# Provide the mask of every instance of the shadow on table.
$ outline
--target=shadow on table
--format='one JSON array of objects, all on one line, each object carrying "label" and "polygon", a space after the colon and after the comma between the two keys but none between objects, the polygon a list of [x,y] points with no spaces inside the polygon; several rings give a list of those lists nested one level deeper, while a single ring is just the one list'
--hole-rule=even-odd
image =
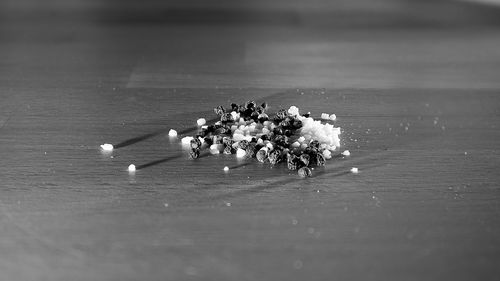
[{"label": "shadow on table", "polygon": [[[152,138],[157,136],[163,134],[167,133],[169,131],[167,129],[164,129],[149,133],[128,139],[121,142],[115,145],[114,146],[115,149],[123,148]],[[267,96],[258,100],[257,99],[257,103],[261,103],[265,101],[262,99],[269,99],[278,97],[287,93],[279,92]],[[189,133],[194,132],[200,127],[194,126],[185,129],[177,133],[180,135],[188,134]],[[208,122],[206,123],[213,123],[219,120],[219,117],[216,117],[206,121]]]}]

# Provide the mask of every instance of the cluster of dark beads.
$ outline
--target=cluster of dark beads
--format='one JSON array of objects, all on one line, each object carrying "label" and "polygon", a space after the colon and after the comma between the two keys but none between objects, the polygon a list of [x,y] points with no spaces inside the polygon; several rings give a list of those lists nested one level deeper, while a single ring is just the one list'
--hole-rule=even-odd
[{"label": "cluster of dark beads", "polygon": [[[258,106],[253,100],[240,105],[232,103],[228,109],[222,106],[218,106],[214,109],[214,113],[220,116],[220,121],[213,125],[209,125],[200,130],[196,136],[191,140],[191,149],[188,155],[192,158],[197,158],[199,157],[202,144],[200,140],[202,138],[207,145],[218,144],[223,144],[223,154],[235,154],[238,149],[245,150],[247,158],[255,158],[261,163],[269,162],[272,166],[282,162],[286,162],[288,169],[298,171],[299,176],[304,177],[310,177],[312,174],[311,167],[316,166],[323,166],[325,163],[325,159],[320,149],[320,145],[318,141],[313,141],[303,150],[295,153],[291,146],[290,138],[302,127],[302,122],[294,116],[290,115],[286,110],[281,109],[274,115],[270,117],[265,111],[269,108],[265,102]],[[266,134],[263,134],[258,137],[253,137],[250,141],[244,140],[236,142],[231,137],[231,126],[237,124],[238,120],[234,120],[232,112],[234,111],[246,121],[251,121],[262,124],[267,121],[273,122],[275,126],[273,130]],[[265,141],[269,141],[273,146],[273,150],[262,149]]]}]

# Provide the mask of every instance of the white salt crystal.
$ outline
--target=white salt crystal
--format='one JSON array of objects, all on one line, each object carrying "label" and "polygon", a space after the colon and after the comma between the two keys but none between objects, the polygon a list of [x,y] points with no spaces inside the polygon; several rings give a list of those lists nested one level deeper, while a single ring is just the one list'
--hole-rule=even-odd
[{"label": "white salt crystal", "polygon": [[330,120],[335,121],[336,119],[336,115],[335,114],[331,114],[329,118]]},{"label": "white salt crystal", "polygon": [[240,118],[240,114],[234,111],[233,112],[232,110],[231,115],[233,119],[234,120],[238,120]]},{"label": "white salt crystal", "polygon": [[303,143],[305,141],[305,137],[304,136],[300,136],[302,137],[299,137],[297,141],[301,143]]},{"label": "white salt crystal", "polygon": [[292,106],[288,109],[288,113],[293,116],[295,116],[299,115],[299,108],[296,107],[296,106]]},{"label": "white salt crystal", "polygon": [[105,151],[112,151],[114,148],[115,147],[111,144],[107,143],[100,145],[101,149]]},{"label": "white salt crystal", "polygon": [[329,114],[325,113],[322,113],[321,115],[321,119],[328,120],[329,118]]},{"label": "white salt crystal", "polygon": [[172,129],[170,129],[168,133],[169,136],[172,137],[177,137],[178,134],[176,130]]},{"label": "white salt crystal", "polygon": [[238,148],[236,152],[236,157],[238,158],[242,158],[246,156],[246,151],[240,148]]},{"label": "white salt crystal", "polygon": [[353,169],[352,167],[350,171],[353,173],[358,173],[359,171],[357,167],[353,167]]},{"label": "white salt crystal", "polygon": [[270,142],[269,141],[266,145],[266,146],[270,151],[274,149],[273,144]]},{"label": "white salt crystal", "polygon": [[342,152],[342,155],[345,156],[350,156],[350,151],[348,150],[344,150],[346,151]]},{"label": "white salt crystal", "polygon": [[134,164],[130,164],[128,167],[128,171],[131,172],[135,172],[136,170],[136,166]]},{"label": "white salt crystal", "polygon": [[226,172],[230,171],[229,170],[229,168],[230,167],[226,166],[222,169]]},{"label": "white salt crystal", "polygon": [[187,136],[181,139],[182,146],[183,145],[190,145],[191,140],[195,139],[191,136]]},{"label": "white salt crystal", "polygon": [[206,124],[206,119],[204,118],[199,118],[197,121],[197,125],[200,126],[202,126]]},{"label": "white salt crystal", "polygon": [[296,141],[290,145],[294,148],[296,148],[300,147],[300,143],[297,141]]},{"label": "white salt crystal", "polygon": [[239,133],[234,133],[233,136],[233,140],[237,142],[245,139],[245,136],[243,134]]},{"label": "white salt crystal", "polygon": [[223,145],[221,144],[212,144],[210,147],[210,153],[215,154],[219,154],[223,147]]},{"label": "white salt crystal", "polygon": [[322,153],[325,159],[331,159],[331,151],[329,150],[323,150],[323,153]]}]

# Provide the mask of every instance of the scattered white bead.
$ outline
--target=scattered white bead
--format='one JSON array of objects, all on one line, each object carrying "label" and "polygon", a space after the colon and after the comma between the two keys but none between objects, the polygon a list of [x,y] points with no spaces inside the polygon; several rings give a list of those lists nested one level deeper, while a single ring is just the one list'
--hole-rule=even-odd
[{"label": "scattered white bead", "polygon": [[226,165],[223,169],[223,171],[228,172],[229,171],[229,167],[227,166]]},{"label": "scattered white bead", "polygon": [[332,155],[331,157],[331,151],[326,149],[322,151],[324,152],[322,153],[325,159],[331,159]]},{"label": "scattered white bead", "polygon": [[325,120],[329,120],[330,116],[328,115],[330,114],[324,113],[321,114],[321,119]]},{"label": "scattered white bead", "polygon": [[178,134],[176,130],[172,129],[170,129],[168,133],[169,136],[172,137],[177,137]]},{"label": "scattered white bead", "polygon": [[213,154],[219,154],[222,148],[223,148],[223,144],[212,144],[210,147],[210,152]]},{"label": "scattered white bead", "polygon": [[246,156],[246,151],[240,148],[238,148],[236,152],[236,157],[238,158],[242,158]]},{"label": "scattered white bead", "polygon": [[233,112],[232,110],[231,115],[233,119],[234,120],[238,120],[240,118],[240,114],[234,111]]},{"label": "scattered white bead", "polygon": [[112,151],[114,148],[115,147],[111,144],[107,143],[100,145],[101,149],[105,151]]},{"label": "scattered white bead", "polygon": [[136,170],[136,166],[134,164],[130,164],[128,167],[128,171],[131,172],[135,172]]},{"label": "scattered white bead", "polygon": [[292,106],[288,109],[288,113],[293,116],[295,116],[299,115],[299,108],[296,107],[296,106]]},{"label": "scattered white bead", "polygon": [[358,173],[359,171],[357,167],[353,167],[353,169],[352,167],[350,171],[353,173]]},{"label": "scattered white bead", "polygon": [[345,156],[350,156],[350,154],[351,154],[349,150],[344,150],[346,151],[342,152],[342,155]]},{"label": "scattered white bead", "polygon": [[193,137],[191,136],[187,136],[181,139],[181,141],[182,145],[190,145],[191,140],[193,140]]},{"label": "scattered white bead", "polygon": [[206,119],[204,118],[199,118],[197,121],[197,125],[200,126],[202,126],[206,124]]},{"label": "scattered white bead", "polygon": [[296,148],[300,147],[300,143],[297,141],[296,141],[290,145],[294,148]]},{"label": "scattered white bead", "polygon": [[331,114],[329,118],[330,120],[335,121],[336,119],[336,115],[335,114]]}]

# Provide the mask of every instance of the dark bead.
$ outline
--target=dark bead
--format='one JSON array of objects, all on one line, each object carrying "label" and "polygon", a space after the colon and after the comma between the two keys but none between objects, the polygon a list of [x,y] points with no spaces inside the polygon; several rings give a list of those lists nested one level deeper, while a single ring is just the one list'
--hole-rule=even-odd
[{"label": "dark bead", "polygon": [[283,135],[284,133],[284,131],[282,127],[276,127],[273,129],[273,133],[276,135]]},{"label": "dark bead", "polygon": [[276,149],[269,153],[268,158],[271,164],[273,164],[273,165],[278,163],[282,161],[281,151],[280,151]]},{"label": "dark bead", "polygon": [[316,165],[319,166],[324,166],[325,164],[325,160],[324,156],[320,153],[319,152],[316,156]]},{"label": "dark bead", "polygon": [[262,113],[257,116],[259,117],[257,117],[259,122],[262,123],[269,120],[269,116],[265,113]]},{"label": "dark bead", "polygon": [[205,137],[204,139],[205,143],[209,146],[213,144],[213,138],[209,137]]},{"label": "dark bead", "polygon": [[256,154],[255,145],[253,144],[251,144],[245,149],[246,153],[246,157],[249,158],[253,158]]},{"label": "dark bead", "polygon": [[215,108],[214,107],[214,111],[216,115],[222,116],[225,112],[225,110],[223,106],[219,106]]},{"label": "dark bead", "polygon": [[312,170],[310,168],[306,167],[303,167],[298,170],[298,175],[303,178],[307,177],[311,177],[312,175]]},{"label": "dark bead", "polygon": [[297,162],[293,161],[291,162],[287,162],[287,168],[290,170],[297,170],[298,167]]},{"label": "dark bead", "polygon": [[231,147],[233,146],[225,146],[223,153],[226,154],[234,154],[235,152],[234,148]]},{"label": "dark bead", "polygon": [[232,102],[231,107],[232,111],[238,112],[239,110],[239,106],[237,104],[233,103]]},{"label": "dark bead", "polygon": [[236,147],[244,150],[246,150],[249,145],[249,142],[246,140],[242,140],[238,142],[238,147]]},{"label": "dark bead", "polygon": [[192,149],[199,149],[201,146],[201,141],[196,137],[194,138],[190,141],[190,145]]},{"label": "dark bead", "polygon": [[298,129],[302,127],[302,121],[298,120],[294,120],[293,123],[293,127],[296,129]]},{"label": "dark bead", "polygon": [[300,155],[299,160],[301,162],[302,166],[308,166],[310,161],[310,156],[308,154],[304,154],[304,153]]},{"label": "dark bead", "polygon": [[315,140],[314,140],[310,142],[308,146],[313,149],[319,149],[320,145],[319,141]]},{"label": "dark bead", "polygon": [[268,151],[260,149],[262,150],[260,150],[256,153],[256,157],[258,161],[264,163],[267,158],[267,152]]},{"label": "dark bead", "polygon": [[189,153],[190,158],[193,159],[199,158],[200,154],[200,150],[198,149],[191,149],[191,151]]},{"label": "dark bead", "polygon": [[279,126],[284,127],[290,127],[291,125],[291,124],[289,120],[286,119],[284,120],[279,123]]},{"label": "dark bead", "polygon": [[276,117],[281,120],[286,118],[287,117],[287,113],[286,110],[282,109],[281,109],[276,113]]},{"label": "dark bead", "polygon": [[229,113],[223,113],[225,114],[221,115],[221,122],[225,123],[230,122],[234,122],[234,120],[233,116]]},{"label": "dark bead", "polygon": [[253,101],[248,101],[245,105],[247,109],[254,109],[256,105],[257,104]]}]

